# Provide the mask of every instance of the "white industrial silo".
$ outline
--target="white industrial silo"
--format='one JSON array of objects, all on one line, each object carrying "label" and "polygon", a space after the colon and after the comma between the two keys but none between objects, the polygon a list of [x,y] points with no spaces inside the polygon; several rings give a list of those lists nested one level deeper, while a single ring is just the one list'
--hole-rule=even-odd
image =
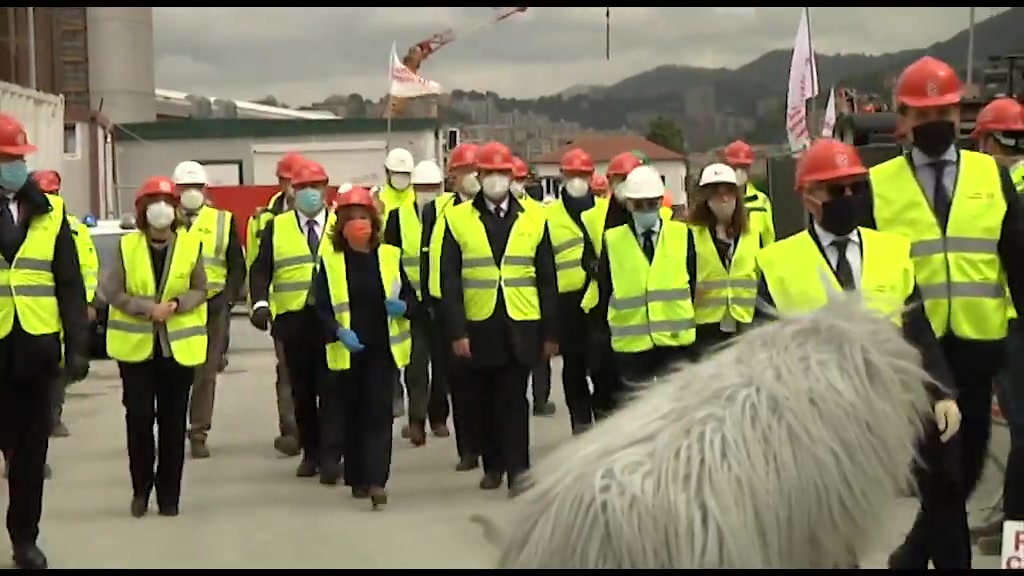
[{"label": "white industrial silo", "polygon": [[102,101],[102,113],[115,123],[142,122],[154,121],[156,117],[154,45],[153,36],[153,7],[88,7],[87,12],[90,105],[94,110],[99,109]]}]

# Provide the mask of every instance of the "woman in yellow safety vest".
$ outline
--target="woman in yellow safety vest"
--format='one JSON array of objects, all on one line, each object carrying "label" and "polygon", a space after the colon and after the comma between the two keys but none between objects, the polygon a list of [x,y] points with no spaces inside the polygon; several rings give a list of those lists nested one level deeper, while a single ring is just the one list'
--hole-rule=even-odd
[{"label": "woman in yellow safety vest", "polygon": [[[133,517],[141,517],[148,512],[150,493],[155,489],[159,513],[164,516],[178,516],[186,435],[186,420],[190,388],[196,368],[205,362],[207,350],[206,277],[201,258],[201,243],[196,235],[176,233],[182,225],[173,183],[168,177],[158,176],[147,179],[137,193],[135,201],[137,230],[121,237],[117,259],[121,264],[112,267],[102,284],[102,291],[110,307],[106,334],[107,354],[117,361],[123,385],[122,400],[126,413],[129,466],[133,489],[130,511]],[[154,422],[158,428],[158,440],[154,441]]]},{"label": "woman in yellow safety vest", "polygon": [[409,365],[412,347],[409,321],[418,303],[414,288],[401,266],[402,252],[400,248],[380,243],[380,215],[368,190],[356,186],[339,197],[335,226],[330,237],[331,247],[322,249],[321,260],[314,282],[314,301],[327,335],[327,363],[331,374],[320,400],[323,451],[342,450],[345,456],[344,479],[354,498],[369,498],[375,509],[387,504],[386,486],[390,473],[392,447],[393,391],[390,385],[398,376],[398,370]]},{"label": "woman in yellow safety vest", "polygon": [[695,296],[695,318],[697,325],[697,343],[701,350],[705,350],[741,332],[753,322],[756,299],[757,277],[755,257],[761,245],[757,232],[750,225],[734,169],[725,164],[717,163],[706,166],[700,176],[698,193],[689,216],[696,254],[697,284]]}]

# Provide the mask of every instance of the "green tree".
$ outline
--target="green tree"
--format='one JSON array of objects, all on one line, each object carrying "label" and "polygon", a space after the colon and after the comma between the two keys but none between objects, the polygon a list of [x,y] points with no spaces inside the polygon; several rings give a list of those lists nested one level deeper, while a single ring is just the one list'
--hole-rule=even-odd
[{"label": "green tree", "polygon": [[645,138],[649,141],[670,150],[683,154],[685,150],[685,140],[682,131],[673,119],[661,116],[650,121],[648,132]]}]

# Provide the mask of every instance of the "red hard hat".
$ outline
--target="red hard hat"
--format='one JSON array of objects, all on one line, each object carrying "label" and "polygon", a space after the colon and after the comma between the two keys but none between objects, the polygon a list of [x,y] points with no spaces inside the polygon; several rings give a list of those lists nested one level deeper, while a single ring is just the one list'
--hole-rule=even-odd
[{"label": "red hard hat", "polygon": [[361,187],[354,187],[339,195],[336,203],[337,207],[354,206],[363,206],[369,208],[375,213],[377,212],[377,207],[374,201],[373,197],[368,189]]},{"label": "red hard hat", "polygon": [[868,171],[854,147],[836,139],[822,138],[814,141],[798,160],[796,174],[796,185],[799,190],[811,183],[825,182],[858,175],[866,175]]},{"label": "red hard hat", "polygon": [[25,156],[37,151],[37,147],[29,143],[26,131],[21,123],[11,115],[0,113],[0,154],[6,154],[12,156]]},{"label": "red hard hat", "polygon": [[326,184],[329,180],[327,173],[321,164],[311,160],[305,160],[293,168],[291,179],[291,183],[293,187],[310,184]]},{"label": "red hard hat", "polygon": [[164,176],[154,176],[145,180],[142,185],[136,193],[135,202],[137,206],[142,199],[148,196],[163,195],[168,195],[176,198],[175,191],[175,186],[171,178]]},{"label": "red hard hat", "polygon": [[528,178],[530,173],[529,165],[519,157],[513,157],[512,162],[512,177],[515,179],[519,179]]},{"label": "red hard hat", "polygon": [[513,167],[513,155],[508,147],[500,142],[493,141],[485,144],[477,150],[477,165],[481,170],[502,171],[512,171]]},{"label": "red hard hat", "polygon": [[994,132],[1015,132],[1024,131],[1024,119],[1022,115],[1024,109],[1014,98],[1004,97],[992,101],[988,104],[978,113],[975,128],[971,136],[976,138]]},{"label": "red hard hat", "polygon": [[56,194],[60,191],[61,185],[61,179],[58,173],[52,170],[42,170],[33,172],[32,179],[44,193]]},{"label": "red hard hat", "polygon": [[904,69],[897,81],[895,91],[895,101],[899,104],[914,108],[942,106],[960,103],[962,96],[962,90],[960,81],[954,69],[946,63],[929,56],[924,56]]},{"label": "red hard hat", "polygon": [[609,186],[608,179],[604,176],[596,173],[591,176],[590,184],[590,188],[595,191],[603,192],[608,190]]},{"label": "red hard hat", "polygon": [[751,146],[740,140],[736,140],[725,147],[724,152],[726,163],[735,168],[748,168],[754,163],[754,152]]},{"label": "red hard hat", "polygon": [[624,152],[615,156],[609,161],[606,173],[606,177],[619,176],[626,177],[634,169],[644,164],[642,160],[638,158],[633,154],[629,152]]},{"label": "red hard hat", "polygon": [[587,152],[579,148],[575,148],[568,151],[562,156],[559,169],[563,172],[571,172],[594,173],[594,166],[592,158]]},{"label": "red hard hat", "polygon": [[305,159],[297,152],[287,152],[278,162],[276,168],[276,176],[279,178],[288,179],[292,178],[295,167]]},{"label": "red hard hat", "polygon": [[454,147],[456,148],[448,156],[448,169],[453,170],[460,168],[464,168],[476,165],[476,154],[480,147],[475,144],[467,142]]}]

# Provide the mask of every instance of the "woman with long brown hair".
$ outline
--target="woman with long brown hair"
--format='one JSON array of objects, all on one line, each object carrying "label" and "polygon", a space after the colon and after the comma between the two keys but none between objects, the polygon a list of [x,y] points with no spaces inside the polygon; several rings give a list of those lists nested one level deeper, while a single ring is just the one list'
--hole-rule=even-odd
[{"label": "woman with long brown hair", "polygon": [[410,319],[417,303],[415,291],[401,268],[401,249],[380,243],[381,222],[378,210],[369,191],[363,188],[353,188],[340,195],[336,211],[336,223],[330,238],[332,247],[323,249],[313,288],[317,311],[324,325],[327,338],[327,360],[330,376],[320,400],[323,451],[344,450],[344,483],[351,488],[353,498],[370,498],[375,510],[387,503],[386,485],[390,474],[393,388],[391,384],[402,367],[408,365],[411,353]]},{"label": "woman with long brown hair", "polygon": [[758,235],[752,231],[735,171],[726,164],[717,163],[706,166],[701,174],[698,191],[690,208],[690,225],[694,238],[697,262],[697,288],[694,299],[698,350],[705,350],[741,332],[753,321],[757,289],[757,276],[755,257],[761,247]]},{"label": "woman with long brown hair", "polygon": [[[201,256],[201,242],[196,235],[178,233],[182,226],[173,181],[160,175],[146,180],[138,192],[135,201],[137,231],[126,234],[120,239],[117,262],[100,285],[110,307],[106,337],[107,353],[117,362],[123,385],[122,400],[125,410],[130,471],[133,489],[130,511],[135,518],[147,513],[151,491],[155,488],[160,515],[178,516],[183,468],[189,394],[196,367],[205,363],[207,351],[206,277]],[[158,429],[158,439],[154,439],[154,423]]]}]

